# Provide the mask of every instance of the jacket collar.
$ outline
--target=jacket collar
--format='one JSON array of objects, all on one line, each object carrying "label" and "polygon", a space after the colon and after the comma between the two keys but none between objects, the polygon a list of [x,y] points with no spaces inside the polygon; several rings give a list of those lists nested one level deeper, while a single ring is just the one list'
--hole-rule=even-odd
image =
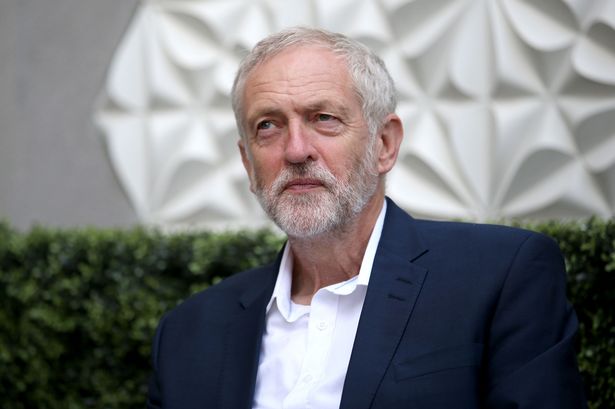
[{"label": "jacket collar", "polygon": [[428,270],[414,263],[428,250],[415,226],[416,222],[387,197],[388,208],[381,238],[376,255],[366,296],[345,381],[340,409],[361,409],[370,407],[381,380],[384,376],[404,332],[417,300]]},{"label": "jacket collar", "polygon": [[245,309],[250,308],[255,302],[259,301],[259,304],[263,299],[266,301],[270,299],[274,288],[282,257],[285,248],[287,244],[285,243],[281,250],[279,251],[275,261],[268,265],[259,268],[254,271],[264,279],[258,281],[253,280],[250,286],[249,285],[239,297],[239,304]]},{"label": "jacket collar", "polygon": [[239,297],[239,303],[242,308],[242,313],[232,317],[232,321],[220,336],[225,338],[224,363],[220,373],[221,380],[220,384],[222,389],[218,395],[218,407],[244,409],[251,409],[256,381],[262,337],[265,327],[266,305],[271,295],[279,267],[281,256],[281,251],[275,262],[271,264],[252,271],[253,278]]}]

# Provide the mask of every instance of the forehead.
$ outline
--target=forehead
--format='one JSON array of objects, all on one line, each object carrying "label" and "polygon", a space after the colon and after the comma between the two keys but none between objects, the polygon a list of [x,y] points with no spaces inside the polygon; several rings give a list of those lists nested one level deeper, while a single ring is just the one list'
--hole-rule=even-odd
[{"label": "forehead", "polygon": [[348,98],[357,99],[345,59],[331,51],[321,46],[311,45],[301,45],[286,49],[264,61],[253,69],[246,78],[243,98],[247,108],[262,99],[299,97],[308,104],[310,100],[321,98]]}]

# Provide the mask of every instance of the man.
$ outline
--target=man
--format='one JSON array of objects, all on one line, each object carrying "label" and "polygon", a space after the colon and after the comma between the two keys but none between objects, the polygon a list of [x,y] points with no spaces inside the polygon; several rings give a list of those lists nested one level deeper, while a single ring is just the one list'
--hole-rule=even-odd
[{"label": "man", "polygon": [[385,176],[396,160],[403,134],[401,121],[395,113],[395,86],[381,60],[363,46],[343,36],[315,29],[293,28],[263,39],[242,62],[233,87],[232,99],[241,138],[238,146],[254,193],[269,216],[288,234],[288,241],[274,264],[235,275],[188,300],[162,318],[153,344],[153,374],[147,407],[171,409],[210,408],[350,408],[580,408],[584,405],[572,342],[577,326],[575,314],[565,299],[564,265],[556,243],[541,235],[512,228],[414,220],[385,197]]}]

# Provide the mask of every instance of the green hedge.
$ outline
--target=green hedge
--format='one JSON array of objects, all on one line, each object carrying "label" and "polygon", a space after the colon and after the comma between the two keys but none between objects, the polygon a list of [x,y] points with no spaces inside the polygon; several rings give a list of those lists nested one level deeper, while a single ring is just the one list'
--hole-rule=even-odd
[{"label": "green hedge", "polygon": [[[186,233],[165,235],[160,232],[142,229],[126,230],[87,229],[79,230],[60,230],[36,228],[27,233],[16,232],[5,223],[0,223],[0,406],[4,409],[39,408],[59,409],[98,408],[143,408],[149,371],[150,341],[160,316],[187,296],[233,273],[272,260],[282,242],[281,238],[268,231],[224,233]],[[552,236],[558,240],[567,260],[569,279],[569,297],[574,303],[581,322],[579,341],[579,360],[592,408],[609,408],[615,400],[615,222],[593,220],[582,225],[553,223],[529,226]]]}]

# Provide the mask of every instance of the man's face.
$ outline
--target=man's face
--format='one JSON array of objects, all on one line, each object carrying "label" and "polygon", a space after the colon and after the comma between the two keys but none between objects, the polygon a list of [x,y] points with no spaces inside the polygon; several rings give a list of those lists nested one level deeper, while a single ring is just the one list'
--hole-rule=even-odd
[{"label": "man's face", "polygon": [[359,99],[354,91],[344,61],[329,51],[318,47],[295,47],[284,51],[259,66],[248,76],[243,97],[245,139],[239,142],[243,161],[250,178],[251,188],[268,214],[289,236],[310,237],[344,228],[348,221],[362,209],[377,189],[379,182],[376,160],[376,148],[366,126]]}]

